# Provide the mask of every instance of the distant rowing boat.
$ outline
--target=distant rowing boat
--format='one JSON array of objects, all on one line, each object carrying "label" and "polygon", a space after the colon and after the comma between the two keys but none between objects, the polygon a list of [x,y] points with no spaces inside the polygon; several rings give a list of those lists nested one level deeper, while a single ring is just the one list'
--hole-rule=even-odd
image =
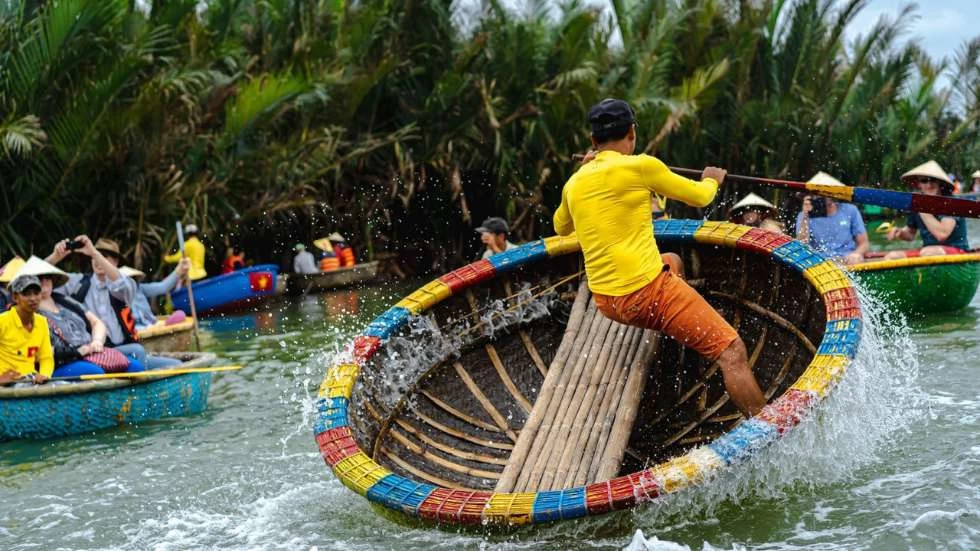
[{"label": "distant rowing boat", "polygon": [[[193,282],[193,290],[197,314],[202,316],[244,311],[254,308],[262,302],[276,295],[277,278],[279,270],[278,266],[271,264],[264,264]],[[190,306],[186,289],[180,289],[170,294],[174,309],[180,309],[186,312],[191,312]]]},{"label": "distant rowing boat", "polygon": [[[148,420],[196,414],[206,410],[212,373],[204,372],[132,379],[105,379],[63,384],[50,383],[16,388],[0,388],[0,441],[51,438],[86,433],[115,426],[136,424]],[[211,365],[217,356],[209,353],[183,353],[174,356],[184,360],[181,368],[199,368]]]},{"label": "distant rowing boat", "polygon": [[377,275],[378,265],[377,260],[349,267],[313,274],[299,274],[293,273],[288,275],[287,284],[287,294],[314,293],[347,286],[374,279]]}]

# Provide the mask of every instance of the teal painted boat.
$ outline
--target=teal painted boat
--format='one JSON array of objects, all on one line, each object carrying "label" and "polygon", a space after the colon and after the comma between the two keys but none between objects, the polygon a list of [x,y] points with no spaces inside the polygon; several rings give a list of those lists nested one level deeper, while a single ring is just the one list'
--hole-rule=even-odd
[{"label": "teal painted boat", "polygon": [[[155,419],[196,414],[206,410],[212,373],[205,372],[133,379],[104,379],[62,384],[50,383],[43,385],[0,388],[0,441],[53,438],[87,433],[120,425],[131,425]],[[179,367],[184,368],[204,367],[213,363],[216,355],[208,353],[184,353],[173,356],[186,361]]]},{"label": "teal painted boat", "polygon": [[959,310],[967,306],[975,296],[980,280],[980,253],[905,258],[896,260],[870,261],[848,267],[864,288],[893,308],[899,309],[908,315],[915,316]]}]

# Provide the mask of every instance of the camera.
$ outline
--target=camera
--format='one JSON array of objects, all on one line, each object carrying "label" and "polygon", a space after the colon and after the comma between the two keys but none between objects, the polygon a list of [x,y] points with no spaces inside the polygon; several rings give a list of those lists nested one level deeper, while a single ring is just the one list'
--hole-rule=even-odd
[{"label": "camera", "polygon": [[66,248],[70,251],[81,249],[85,245],[79,240],[69,240],[66,245]]},{"label": "camera", "polygon": [[809,215],[811,218],[826,217],[827,215],[827,201],[825,197],[812,197],[810,198],[812,209]]}]

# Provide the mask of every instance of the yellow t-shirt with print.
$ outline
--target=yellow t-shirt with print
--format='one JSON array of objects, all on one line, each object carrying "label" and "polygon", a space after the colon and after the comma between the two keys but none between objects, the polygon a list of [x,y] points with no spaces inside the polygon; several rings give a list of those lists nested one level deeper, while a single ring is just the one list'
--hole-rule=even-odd
[{"label": "yellow t-shirt with print", "polygon": [[54,368],[54,360],[48,325],[46,318],[38,313],[33,314],[33,327],[30,333],[26,330],[16,310],[12,308],[0,315],[0,372],[13,369],[24,375],[28,375],[35,372],[35,364],[39,364],[39,373],[50,377]]}]

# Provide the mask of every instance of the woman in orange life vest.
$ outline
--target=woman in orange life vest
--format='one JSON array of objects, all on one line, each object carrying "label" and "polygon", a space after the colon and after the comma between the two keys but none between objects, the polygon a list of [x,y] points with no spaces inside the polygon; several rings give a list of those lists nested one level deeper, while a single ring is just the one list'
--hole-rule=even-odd
[{"label": "woman in orange life vest", "polygon": [[356,261],[353,249],[347,244],[343,236],[336,232],[327,237],[333,244],[334,253],[340,262],[340,267],[350,267],[355,265]]},{"label": "woman in orange life vest", "polygon": [[336,270],[340,267],[340,258],[335,254],[333,246],[329,238],[324,237],[313,241],[314,246],[321,250],[319,265],[320,270],[324,272]]}]

